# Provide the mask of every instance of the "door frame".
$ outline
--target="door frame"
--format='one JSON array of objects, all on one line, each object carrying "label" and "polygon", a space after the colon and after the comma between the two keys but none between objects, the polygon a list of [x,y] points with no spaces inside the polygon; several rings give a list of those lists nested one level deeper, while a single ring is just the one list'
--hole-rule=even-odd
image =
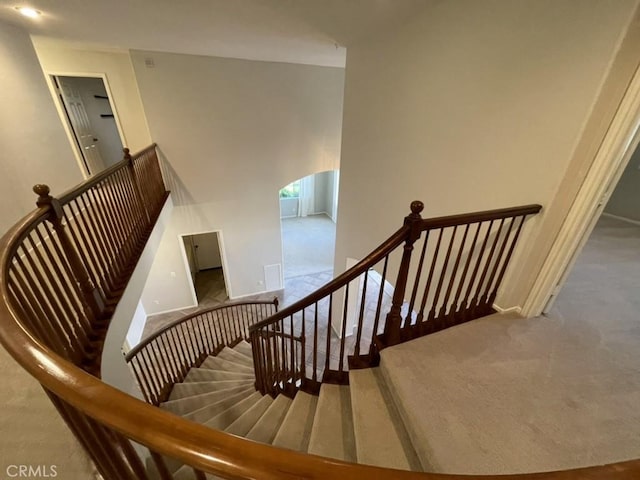
[{"label": "door frame", "polygon": [[186,273],[189,280],[189,286],[193,302],[193,306],[198,306],[199,302],[196,294],[195,285],[191,278],[191,270],[188,261],[184,239],[186,237],[203,234],[216,233],[221,257],[223,277],[227,294],[230,300],[233,300],[234,298],[229,280],[228,271],[228,264],[226,256],[226,250],[224,243],[223,235],[221,230],[208,230],[204,231],[198,231],[186,233],[182,233],[178,235],[178,241],[180,245],[180,251]]},{"label": "door frame", "polygon": [[522,315],[528,318],[537,316],[549,309],[567,278],[579,254],[584,246],[640,140],[640,67],[637,68],[607,131],[584,181],[569,211],[538,276],[522,308]]},{"label": "door frame", "polygon": [[53,99],[57,111],[77,162],[79,168],[84,178],[88,179],[90,176],[84,161],[84,157],[79,147],[72,127],[65,111],[65,108],[56,90],[56,85],[53,77],[74,77],[97,78],[102,79],[109,99],[109,103],[113,114],[117,130],[121,140],[123,147],[127,146],[126,138],[123,130],[121,124],[111,88],[106,73],[69,72],[53,70],[47,70],[44,72],[46,81]]}]

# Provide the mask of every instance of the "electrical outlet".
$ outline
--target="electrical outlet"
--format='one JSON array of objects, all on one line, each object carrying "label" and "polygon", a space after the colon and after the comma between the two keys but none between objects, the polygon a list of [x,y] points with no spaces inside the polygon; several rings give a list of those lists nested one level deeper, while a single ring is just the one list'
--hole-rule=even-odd
[{"label": "electrical outlet", "polygon": [[176,272],[172,271],[171,273],[170,271],[170,277],[172,278],[176,278]]},{"label": "electrical outlet", "polygon": [[260,280],[256,283],[260,286],[263,286],[264,285],[264,281]]}]

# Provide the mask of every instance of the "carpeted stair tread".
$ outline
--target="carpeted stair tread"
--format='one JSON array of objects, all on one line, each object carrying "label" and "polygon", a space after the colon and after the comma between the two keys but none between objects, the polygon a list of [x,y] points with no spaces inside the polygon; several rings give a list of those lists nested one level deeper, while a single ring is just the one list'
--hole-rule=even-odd
[{"label": "carpeted stair tread", "polygon": [[272,442],[286,415],[293,401],[284,395],[279,395],[271,404],[267,410],[246,435],[246,438],[255,441],[268,444]]},{"label": "carpeted stair tread", "polygon": [[323,384],[321,388],[310,438],[308,452],[314,454],[345,461],[356,462],[356,453],[349,387],[329,384]]},{"label": "carpeted stair tread", "polygon": [[251,344],[243,340],[232,348],[234,350],[247,356],[251,358],[253,358],[253,354]]},{"label": "carpeted stair tread", "polygon": [[207,405],[215,403],[235,394],[251,389],[251,383],[224,389],[217,389],[211,392],[169,401],[162,403],[160,407],[171,412],[179,415],[183,415],[197,410]]},{"label": "carpeted stair tread", "polygon": [[208,356],[201,365],[200,368],[210,369],[215,370],[225,370],[230,372],[234,372],[247,373],[251,375],[254,375],[253,367],[248,366],[248,365],[227,360],[218,357]]},{"label": "carpeted stair tread", "polygon": [[273,441],[273,445],[280,447],[303,452],[307,451],[310,436],[313,424],[318,401],[318,397],[299,391],[296,395]]},{"label": "carpeted stair tread", "polygon": [[395,405],[386,386],[378,368],[350,370],[349,378],[355,440],[358,463],[407,470],[422,470],[417,456]]},{"label": "carpeted stair tread", "polygon": [[254,380],[255,378],[253,372],[233,372],[211,368],[192,368],[182,382],[198,382],[211,381],[234,380]]},{"label": "carpeted stair tread", "polygon": [[183,417],[198,423],[205,423],[223,412],[229,408],[245,400],[250,397],[255,393],[257,393],[253,387],[251,387],[243,391],[212,404],[206,405],[199,409],[183,415]]},{"label": "carpeted stair tread", "polygon": [[256,423],[264,414],[273,402],[273,398],[267,395],[265,395],[237,418],[232,424],[225,428],[225,431],[232,434],[240,436],[245,436],[252,428]]},{"label": "carpeted stair tread", "polygon": [[240,380],[230,380],[212,381],[192,382],[175,384],[169,397],[169,401],[177,400],[194,396],[237,387],[250,387],[256,382],[250,378]]},{"label": "carpeted stair tread", "polygon": [[234,363],[238,363],[249,367],[253,370],[253,359],[245,354],[238,352],[230,348],[226,347],[215,357],[220,358]]},{"label": "carpeted stair tread", "polygon": [[239,401],[234,401],[233,404],[204,423],[205,426],[219,430],[223,430],[233,423],[238,418],[262,398],[262,396],[259,392],[255,392]]},{"label": "carpeted stair tread", "polygon": [[[195,473],[192,467],[184,465],[173,474],[173,480],[197,480]],[[212,474],[205,473],[205,478],[208,480],[223,480],[222,477],[219,477]]]}]

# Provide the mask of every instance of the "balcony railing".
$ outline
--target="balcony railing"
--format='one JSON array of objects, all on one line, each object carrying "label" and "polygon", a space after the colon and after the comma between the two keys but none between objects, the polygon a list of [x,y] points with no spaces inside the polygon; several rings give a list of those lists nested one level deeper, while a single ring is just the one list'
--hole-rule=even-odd
[{"label": "balcony railing", "polygon": [[[142,480],[150,477],[132,442],[148,448],[162,480],[173,478],[162,466],[162,457],[170,457],[192,467],[198,480],[205,479],[205,472],[229,479],[361,479],[442,480],[505,479],[551,480],[602,479],[626,480],[640,478],[640,460],[561,472],[499,476],[468,476],[407,472],[343,462],[259,444],[182,419],[111,387],[100,380],[99,361],[104,340],[112,315],[167,197],[154,144],[136,155],[126,155],[123,161],[59,197],[53,198],[45,186],[37,186],[38,208],[19,222],[0,240],[0,343],[40,383],[105,480]],[[284,391],[293,378],[313,380],[295,361],[274,367],[304,345],[319,343],[313,327],[303,320],[304,334],[291,327],[291,318],[299,314],[308,320],[309,308],[328,296],[337,287],[344,289],[344,297],[337,296],[328,312],[351,311],[349,298],[366,298],[374,280],[382,286],[383,300],[373,302],[373,317],[385,328],[375,337],[376,325],[371,324],[371,335],[364,335],[367,303],[363,314],[356,308],[354,324],[363,334],[358,337],[359,353],[354,344],[346,361],[352,365],[375,358],[376,350],[417,334],[468,319],[468,310],[489,308],[505,269],[501,266],[475,267],[478,256],[467,248],[453,250],[468,241],[488,242],[488,251],[504,259],[511,255],[512,234],[518,232],[522,223],[518,220],[509,231],[506,218],[522,218],[529,210],[501,214],[506,220],[480,215],[474,219],[500,228],[502,235],[460,226],[444,256],[438,256],[433,271],[445,271],[436,283],[439,302],[430,301],[436,296],[419,297],[423,286],[398,288],[405,283],[396,279],[395,288],[385,288],[390,271],[397,270],[400,280],[433,270],[427,259],[424,268],[406,267],[405,257],[410,256],[420,232],[430,232],[427,246],[420,245],[420,266],[450,234],[438,230],[469,224],[451,219],[418,220],[415,209],[406,224],[380,249],[318,292],[253,329],[263,343],[279,338],[270,360],[260,356],[264,370],[259,385]],[[442,262],[456,267],[457,274],[485,280],[467,296],[464,282],[450,283]],[[333,371],[345,371],[331,364],[321,372],[319,358],[315,361],[316,382]],[[276,348],[289,342],[300,342],[273,363]],[[385,291],[390,295],[390,312],[382,323],[380,312],[385,304]],[[400,248],[398,261],[384,253],[388,248]],[[346,285],[358,278],[361,283],[347,294]],[[344,318],[337,331],[345,330]]]}]

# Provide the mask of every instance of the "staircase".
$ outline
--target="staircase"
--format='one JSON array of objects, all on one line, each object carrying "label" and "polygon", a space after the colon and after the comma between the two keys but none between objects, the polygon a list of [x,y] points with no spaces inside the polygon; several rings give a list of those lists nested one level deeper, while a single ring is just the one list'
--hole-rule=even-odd
[{"label": "staircase", "polygon": [[[397,409],[392,393],[387,386],[382,367],[350,371],[350,385],[323,384],[318,397],[298,390],[294,400],[280,393],[275,399],[255,391],[251,345],[243,340],[233,348],[226,347],[216,356],[210,356],[197,368],[192,368],[181,383],[174,385],[167,401],[160,404],[160,408],[198,423],[255,441],[293,450],[346,461],[406,470],[422,471],[421,463],[411,442]],[[197,478],[192,468],[166,458],[167,467],[175,479],[192,480]],[[208,474],[206,478],[219,478]]]}]

